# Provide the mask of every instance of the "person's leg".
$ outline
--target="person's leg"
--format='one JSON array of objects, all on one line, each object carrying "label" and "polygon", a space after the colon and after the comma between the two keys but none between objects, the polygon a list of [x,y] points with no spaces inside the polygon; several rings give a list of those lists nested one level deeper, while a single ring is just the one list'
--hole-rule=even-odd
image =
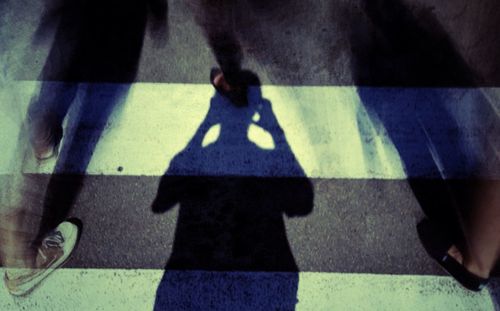
[{"label": "person's leg", "polygon": [[59,224],[70,216],[70,212],[84,184],[87,168],[92,158],[94,151],[114,109],[123,104],[131,84],[108,84],[90,83],[88,84],[81,84],[80,99],[72,112],[68,117],[68,126],[65,132],[65,141],[58,156],[54,171],[48,183],[43,202],[43,214],[38,233],[38,240],[42,239]]},{"label": "person's leg", "polygon": [[29,136],[29,140],[33,149],[34,154],[37,159],[42,160],[49,158],[57,154],[57,146],[62,138],[63,133],[62,124],[67,112],[77,93],[78,84],[74,83],[50,82],[44,82],[41,87],[40,93],[32,100],[28,108],[27,121]]},{"label": "person's leg", "polygon": [[7,176],[0,177],[0,261],[5,269],[3,280],[9,292],[14,295],[23,295],[28,293],[54,269],[62,264],[68,258],[76,243],[78,236],[78,229],[74,224],[64,223],[60,225],[39,241],[37,237],[38,228],[42,218],[41,203],[45,195],[49,178],[43,175],[24,173],[25,159],[32,156],[26,132],[23,129],[17,152],[19,153],[15,163],[14,172]]},{"label": "person's leg", "polygon": [[73,224],[65,223],[51,231],[41,239],[37,238],[38,228],[42,219],[42,203],[45,196],[49,178],[43,175],[25,173],[26,163],[32,162],[33,153],[38,160],[43,160],[57,154],[57,146],[62,137],[62,122],[77,91],[77,85],[48,82],[44,82],[38,96],[30,103],[27,116],[20,133],[11,175],[5,177],[0,193],[0,261],[6,269],[4,281],[9,292],[14,295],[24,295],[34,288],[37,284],[55,268],[63,263],[69,256],[76,243],[79,229]]},{"label": "person's leg", "polygon": [[242,73],[242,65],[243,55],[241,47],[235,31],[234,18],[235,2],[226,0],[191,0],[190,4],[195,16],[196,22],[200,25],[216,59],[220,69],[213,69],[210,74],[210,80],[214,87],[223,95],[227,97],[235,104],[239,106],[243,106],[247,104],[247,84]]},{"label": "person's leg", "polygon": [[[0,215],[0,262],[6,270],[3,279],[7,289],[12,295],[20,296],[28,293],[55,269],[63,264],[69,257],[77,243],[79,232],[77,225],[66,221],[62,223],[49,233],[41,240],[37,240],[37,229],[41,219],[41,214],[32,209],[32,207],[15,207],[8,211],[4,210]],[[37,181],[35,185],[41,187],[46,183]],[[44,178],[39,176],[31,176],[26,178]],[[34,184],[26,180],[25,185]]]},{"label": "person's leg", "polygon": [[429,255],[433,258],[456,280],[466,288],[475,291],[479,291],[488,283],[490,275],[500,256],[500,181],[483,181],[475,194],[473,203],[470,203],[470,209],[466,212],[461,209],[459,216],[461,220],[461,237],[452,234],[440,226],[439,222],[428,219],[422,220],[417,226],[419,237]]},{"label": "person's leg", "polygon": [[31,174],[26,174],[24,171],[32,158],[32,155],[27,126],[23,124],[20,131],[16,148],[13,151],[12,163],[10,163],[11,172],[5,175],[0,178],[0,261],[5,268],[32,268],[34,264],[36,252],[32,245],[36,235],[36,230],[40,220],[41,210],[37,210],[38,206],[35,202],[42,200],[45,193],[46,183],[45,178]]},{"label": "person's leg", "polygon": [[454,258],[466,268],[470,272],[482,278],[488,278],[491,272],[498,260],[500,255],[500,181],[483,181],[475,198],[475,205],[469,216],[462,219],[465,239],[465,245],[462,252],[454,245],[447,253]]},{"label": "person's leg", "polygon": [[31,215],[30,211],[22,210],[14,210],[7,213],[3,213],[0,217],[0,261],[4,267],[9,268],[21,269],[25,268],[29,269],[34,267],[35,257],[36,252],[32,245],[33,239],[36,234],[35,230],[32,229],[37,227],[35,226],[26,225],[37,219],[36,215]]},{"label": "person's leg", "polygon": [[234,1],[222,0],[215,1],[205,0],[199,0],[197,1],[191,1],[195,14],[196,21],[201,27],[204,33],[218,63],[227,81],[231,84],[236,83],[237,75],[240,70],[243,57],[241,47],[234,28]]}]

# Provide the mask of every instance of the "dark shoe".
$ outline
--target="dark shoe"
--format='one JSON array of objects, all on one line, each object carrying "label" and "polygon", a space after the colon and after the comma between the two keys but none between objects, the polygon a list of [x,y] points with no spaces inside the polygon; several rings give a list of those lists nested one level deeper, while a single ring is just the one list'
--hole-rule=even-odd
[{"label": "dark shoe", "polygon": [[235,106],[240,107],[244,107],[248,106],[248,100],[247,95],[248,87],[246,83],[239,83],[235,85],[229,84],[225,79],[224,81],[230,86],[230,90],[225,90],[221,85],[216,85],[215,80],[217,76],[222,75],[222,79],[224,79],[223,72],[218,68],[212,68],[210,74],[210,79],[211,83],[217,91],[219,93],[223,96],[229,99]]},{"label": "dark shoe", "polygon": [[438,226],[427,219],[423,219],[417,226],[418,235],[421,242],[429,255],[440,264],[441,267],[457,281],[466,288],[473,291],[479,291],[486,286],[489,280],[478,276],[470,272],[461,264],[451,256],[448,253],[448,251],[454,243],[452,238],[448,236],[440,230]]}]

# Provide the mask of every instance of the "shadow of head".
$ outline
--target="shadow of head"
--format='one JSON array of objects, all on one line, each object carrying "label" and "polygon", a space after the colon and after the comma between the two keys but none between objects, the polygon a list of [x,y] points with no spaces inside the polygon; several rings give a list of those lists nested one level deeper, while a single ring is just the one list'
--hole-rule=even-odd
[{"label": "shadow of head", "polygon": [[[262,97],[259,81],[255,74],[249,72],[245,73],[249,85],[248,92],[249,104],[245,107],[234,106],[229,100],[217,93],[211,98],[209,109],[204,119],[185,148],[172,159],[165,174],[161,179],[157,195],[152,205],[153,212],[158,213],[165,212],[177,203],[186,203],[191,206],[193,198],[216,193],[221,189],[233,199],[245,197],[248,199],[241,206],[251,205],[255,198],[261,198],[253,205],[261,206],[263,202],[276,202],[269,205],[284,208],[287,215],[306,215],[312,210],[312,186],[288,144],[284,133],[272,109],[271,102]],[[267,139],[271,142],[266,148],[261,141]],[[291,196],[296,198],[294,203],[285,198]],[[208,198],[212,202],[219,202],[220,198]],[[211,134],[215,127],[217,133]],[[213,138],[206,141],[209,136]]]}]

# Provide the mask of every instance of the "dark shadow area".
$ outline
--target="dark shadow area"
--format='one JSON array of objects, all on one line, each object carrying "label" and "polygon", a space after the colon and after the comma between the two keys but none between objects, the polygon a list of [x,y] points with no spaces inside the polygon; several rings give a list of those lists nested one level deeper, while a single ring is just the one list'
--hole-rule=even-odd
[{"label": "dark shadow area", "polygon": [[[112,112],[126,97],[131,83],[135,80],[148,20],[153,35],[159,37],[166,35],[166,26],[167,2],[163,0],[87,1],[79,0],[73,1],[61,0],[59,1],[46,1],[44,14],[34,37],[34,43],[50,39],[53,31],[54,39],[40,78],[43,82],[38,96],[32,99],[28,112],[28,121],[31,126],[31,139],[50,135],[55,142],[59,142],[64,134],[63,144],[51,179],[45,194],[44,215],[40,231],[40,237],[66,218],[83,184],[85,173],[95,148]],[[67,126],[63,134],[62,124],[67,117]]]},{"label": "dark shadow area", "polygon": [[128,83],[133,82],[135,78],[147,23],[149,21],[151,31],[157,36],[166,35],[167,25],[167,0],[126,0],[122,1],[114,0],[106,0],[102,1],[94,0],[87,1],[83,0],[59,0],[57,1],[45,1],[45,10],[38,28],[33,39],[34,43],[51,39],[54,32],[52,46],[40,77],[41,81],[88,82],[103,82]]},{"label": "dark shadow area", "polygon": [[[204,120],[185,149],[175,156],[160,182],[157,195],[152,205],[153,212],[158,213],[166,212],[179,205],[178,219],[172,253],[165,267],[166,271],[158,288],[154,310],[294,310],[297,301],[298,269],[288,242],[283,217],[306,216],[313,210],[313,193],[312,186],[289,147],[283,131],[273,113],[270,102],[262,98],[259,87],[250,87],[249,92],[249,107],[237,108],[225,98],[216,93],[210,102],[210,108]],[[270,134],[274,142],[274,149],[264,149],[248,139],[248,128],[254,125],[259,126]],[[204,146],[203,141],[207,133],[215,124],[221,127],[216,142]],[[249,271],[282,272],[288,273],[244,273]]]},{"label": "dark shadow area", "polygon": [[455,240],[463,241],[459,216],[466,218],[472,205],[472,199],[476,189],[474,178],[480,169],[471,146],[463,145],[460,129],[466,125],[457,123],[457,114],[451,114],[451,110],[460,111],[457,105],[464,105],[464,113],[469,113],[465,108],[468,100],[472,100],[478,109],[472,112],[484,116],[488,116],[486,109],[491,109],[481,92],[475,91],[474,96],[467,100],[465,91],[453,87],[473,87],[477,78],[456,50],[430,8],[410,8],[397,0],[383,0],[371,1],[365,0],[362,5],[367,17],[363,22],[352,21],[350,37],[353,58],[352,69],[361,100],[373,122],[380,123],[385,127],[401,158],[412,190],[425,213],[428,217],[442,226],[443,231],[451,233]]},{"label": "dark shadow area", "polygon": [[477,79],[455,48],[450,38],[437,19],[431,7],[410,8],[402,2],[395,0],[380,0],[370,1],[361,1],[367,19],[360,21],[351,21],[351,46],[354,58],[354,67],[355,81],[357,86],[408,87],[458,87],[474,86]]},{"label": "dark shadow area", "polygon": [[[463,73],[468,71],[465,65],[456,63],[457,52],[450,53],[449,47],[450,39],[433,16],[433,10],[452,14],[446,10],[454,4],[436,3],[436,7],[419,11],[414,17],[409,10],[401,9],[401,5],[386,5],[380,10],[372,8],[379,6],[380,0],[369,4],[371,12],[380,15],[372,18],[386,20],[381,24],[375,25],[383,32],[391,32],[392,39],[401,40],[397,50],[378,33],[375,44],[378,52],[384,53],[386,57],[376,57],[369,68],[365,68],[365,82],[361,82],[361,76],[355,78],[350,75],[349,66],[349,38],[346,34],[346,29],[357,28],[365,22],[366,15],[360,7],[364,0],[342,1],[256,0],[224,1],[216,2],[191,0],[198,20],[211,42],[210,34],[225,32],[227,36],[216,42],[231,41],[234,49],[238,51],[240,61],[247,57],[258,62],[266,70],[267,78],[274,84],[297,85],[342,85],[349,86],[353,84],[374,85],[369,74],[376,74],[379,85],[408,86],[473,86],[477,84],[484,86],[498,86],[498,61],[491,61],[491,70],[485,70],[480,55],[496,56],[495,49],[498,44],[492,43],[484,44],[485,49],[468,49],[462,45],[461,50],[470,54],[470,62],[482,64],[482,71],[488,74],[481,80],[468,81]],[[495,18],[497,14],[479,13],[481,8],[486,8],[485,4],[470,6],[470,10],[485,19],[474,24],[469,13],[464,22],[480,29],[493,29],[498,23]],[[398,69],[407,68],[411,64],[413,71],[411,77],[402,73],[399,77]],[[495,38],[492,31],[488,30],[485,36],[478,36],[477,40],[488,40],[485,38]],[[456,38],[462,30],[453,27],[451,31]],[[399,21],[418,20],[419,24],[407,23],[403,25]],[[432,41],[428,40],[427,32],[432,34]],[[378,69],[382,69],[390,71],[386,75]],[[217,58],[217,47],[212,45]],[[415,60],[425,66],[416,66]],[[426,63],[417,60],[421,58],[426,59]],[[473,38],[466,44],[473,45]],[[456,25],[454,22],[447,25],[452,27]],[[373,54],[373,50],[366,53]]]}]

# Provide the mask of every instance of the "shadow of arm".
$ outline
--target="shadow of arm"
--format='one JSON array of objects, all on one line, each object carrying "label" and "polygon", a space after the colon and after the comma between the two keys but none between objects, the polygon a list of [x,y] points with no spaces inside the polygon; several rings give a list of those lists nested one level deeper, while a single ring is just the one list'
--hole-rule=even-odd
[{"label": "shadow of arm", "polygon": [[313,209],[314,201],[314,197],[313,188],[311,183],[309,179],[305,177],[297,177],[295,178],[289,178],[286,189],[283,189],[287,192],[283,194],[287,196],[284,212],[287,217],[300,217],[305,216],[311,213]]},{"label": "shadow of arm", "polygon": [[175,206],[179,202],[181,201],[183,196],[186,192],[188,183],[187,176],[172,176],[165,174],[161,179],[158,190],[157,194],[151,206],[152,211],[155,213],[162,213],[166,212]]}]

